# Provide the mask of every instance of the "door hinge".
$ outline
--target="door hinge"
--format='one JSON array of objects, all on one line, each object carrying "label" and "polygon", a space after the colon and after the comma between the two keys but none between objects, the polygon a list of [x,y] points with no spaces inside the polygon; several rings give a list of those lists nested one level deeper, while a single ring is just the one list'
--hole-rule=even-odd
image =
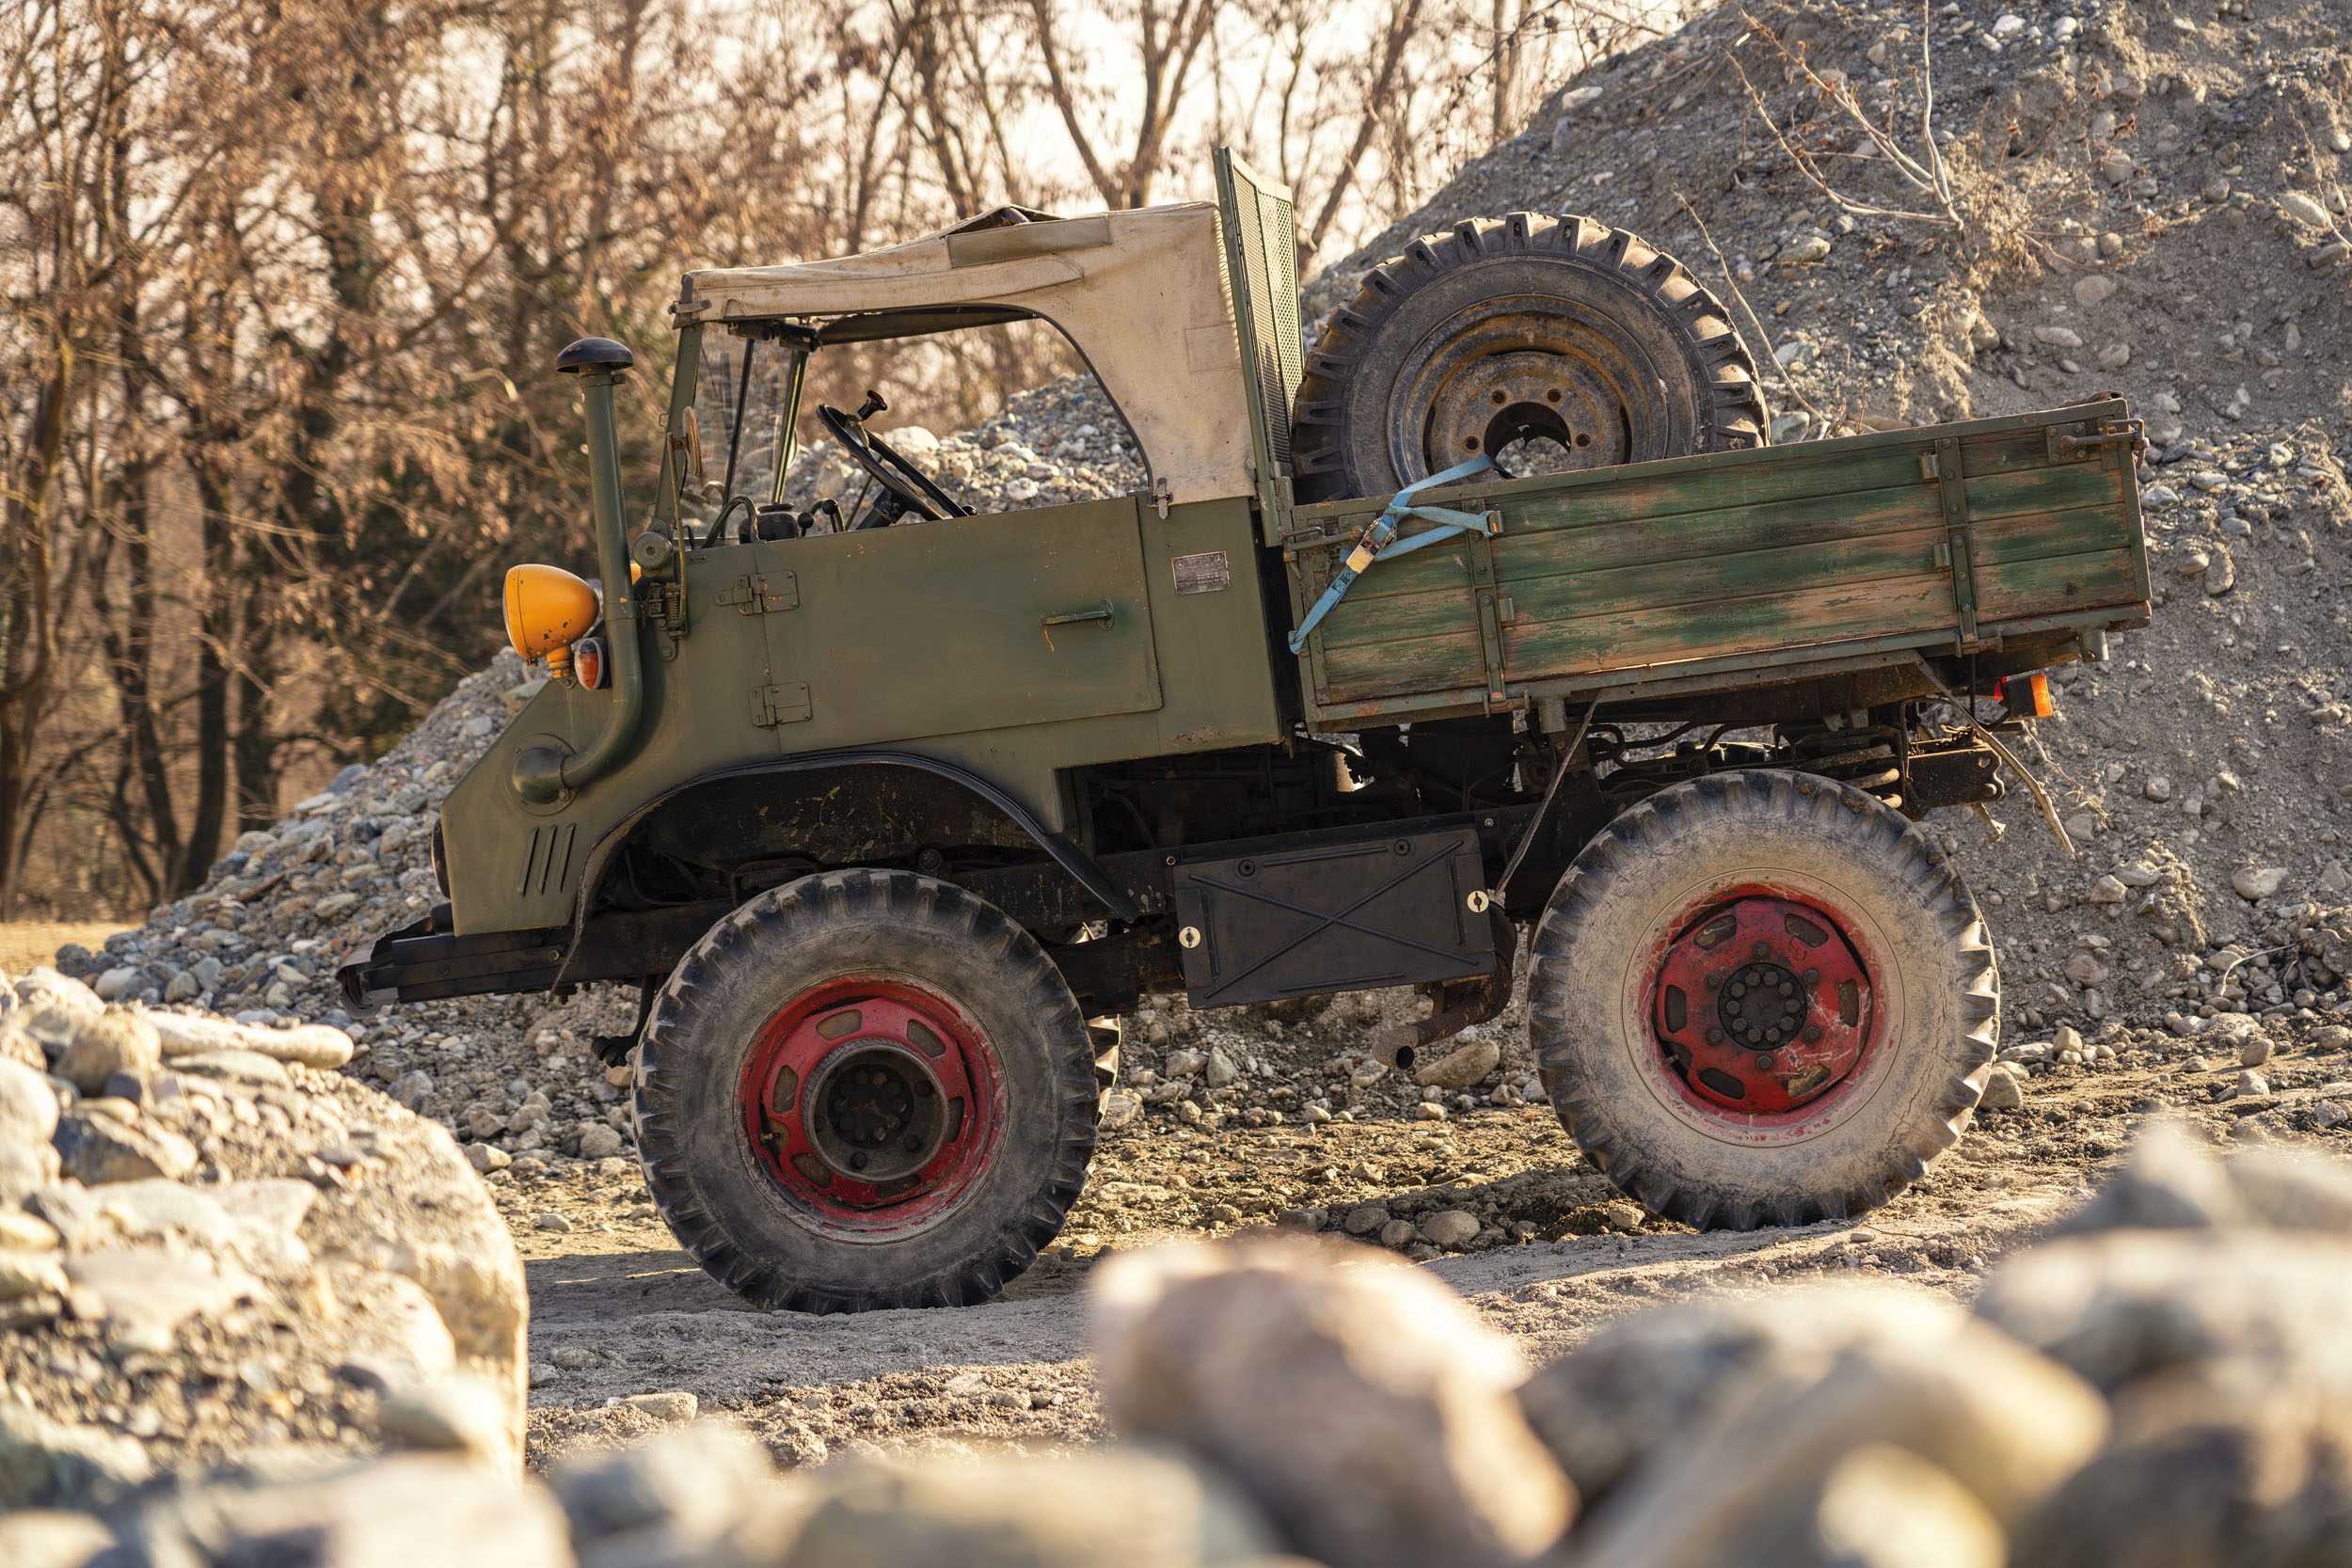
[{"label": "door hinge", "polygon": [[771,573],[738,577],[732,586],[714,594],[713,603],[720,606],[735,606],[741,614],[752,615],[795,609],[799,603],[796,574],[788,570]]},{"label": "door hinge", "polygon": [[753,721],[758,727],[771,727],[785,723],[807,721],[812,717],[812,705],[808,685],[803,681],[752,688],[750,693]]}]

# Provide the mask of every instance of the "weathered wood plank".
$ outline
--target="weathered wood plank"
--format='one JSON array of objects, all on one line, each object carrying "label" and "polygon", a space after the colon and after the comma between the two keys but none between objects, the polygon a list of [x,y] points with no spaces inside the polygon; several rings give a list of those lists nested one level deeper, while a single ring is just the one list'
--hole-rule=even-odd
[{"label": "weathered wood plank", "polygon": [[2120,530],[2117,508],[2083,507],[2070,510],[2013,516],[1973,526],[1974,554],[1980,574],[1989,565],[2052,556],[2111,551],[2126,570],[2132,558],[2127,535]]},{"label": "weathered wood plank", "polygon": [[1666,615],[1638,608],[1585,618],[1517,625],[1504,633],[1506,678],[1517,681],[1648,666],[1775,647],[1820,644],[1864,636],[1940,629],[1952,624],[1948,578],[1915,575],[1824,587],[1804,587],[1685,607]]},{"label": "weathered wood plank", "polygon": [[1327,647],[1324,665],[1326,702],[1359,702],[1385,696],[1483,685],[1485,665],[1481,641],[1473,622],[1465,629],[1443,635],[1372,641],[1336,650]]},{"label": "weathered wood plank", "polygon": [[2139,599],[2138,577],[2128,556],[2111,550],[2092,553],[2046,557],[2010,562],[1978,574],[1977,588],[1980,624],[1994,624],[2003,619],[2061,613],[2093,607],[2136,603]]},{"label": "weathered wood plank", "polygon": [[1979,521],[2090,506],[2106,506],[2117,514],[2117,537],[2124,537],[2121,515],[2122,482],[2119,475],[2097,465],[2083,464],[1967,478],[1966,490],[1970,519]]}]

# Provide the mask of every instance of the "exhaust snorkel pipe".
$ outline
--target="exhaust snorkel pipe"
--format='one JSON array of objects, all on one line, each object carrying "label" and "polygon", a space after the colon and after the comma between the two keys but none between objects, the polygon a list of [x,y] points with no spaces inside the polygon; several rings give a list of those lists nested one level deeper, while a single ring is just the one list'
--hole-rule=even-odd
[{"label": "exhaust snorkel pipe", "polygon": [[548,745],[525,748],[516,754],[511,778],[521,799],[534,804],[548,804],[606,773],[628,752],[642,717],[644,684],[636,605],[626,542],[612,388],[634,362],[627,347],[608,339],[589,338],[571,343],[556,359],[558,372],[580,377],[586,416],[592,509],[612,663],[612,706],[600,735],[586,751],[571,757]]}]

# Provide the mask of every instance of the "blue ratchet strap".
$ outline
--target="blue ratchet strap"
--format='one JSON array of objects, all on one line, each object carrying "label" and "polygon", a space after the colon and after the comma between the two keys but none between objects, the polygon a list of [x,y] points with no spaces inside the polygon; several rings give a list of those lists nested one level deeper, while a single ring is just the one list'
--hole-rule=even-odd
[{"label": "blue ratchet strap", "polygon": [[[1495,467],[1489,457],[1482,455],[1415,483],[1396,492],[1378,517],[1359,532],[1344,564],[1287,641],[1294,655],[1300,653],[1316,626],[1344,596],[1361,573],[1376,561],[1390,559],[1471,531],[1490,534],[1500,531],[1486,515],[1413,503],[1413,498],[1425,489],[1463,481]],[[1432,530],[1400,541],[1395,531],[1407,515],[1441,525]]]}]

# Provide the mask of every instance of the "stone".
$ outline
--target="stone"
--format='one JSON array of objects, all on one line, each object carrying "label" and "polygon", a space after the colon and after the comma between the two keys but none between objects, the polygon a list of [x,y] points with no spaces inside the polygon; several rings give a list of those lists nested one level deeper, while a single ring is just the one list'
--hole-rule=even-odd
[{"label": "stone", "polygon": [[156,1069],[162,1061],[157,1029],[142,1011],[112,1008],[98,1014],[80,1017],[72,1039],[56,1065],[57,1074],[71,1082],[86,1095],[101,1094],[110,1075],[119,1072],[140,1074]]},{"label": "stone", "polygon": [[78,1111],[62,1118],[54,1140],[64,1174],[87,1185],[157,1178],[178,1182],[195,1169],[199,1157],[196,1147],[177,1132],[151,1122],[126,1124],[111,1117]]},{"label": "stone", "polygon": [[173,1070],[216,1079],[290,1088],[292,1081],[283,1064],[274,1058],[243,1049],[204,1052],[170,1059]]},{"label": "stone", "polygon": [[6,1396],[0,1396],[0,1510],[63,1507],[87,1509],[108,1506],[151,1476],[153,1467],[137,1441],[128,1436],[57,1420]]},{"label": "stone", "polygon": [[0,1250],[0,1304],[13,1303],[28,1296],[48,1293],[62,1295],[70,1290],[70,1282],[58,1259],[48,1252]]},{"label": "stone", "polygon": [[1417,1085],[1465,1091],[1485,1079],[1500,1063],[1500,1046],[1491,1037],[1481,1037],[1463,1044],[1443,1058],[1415,1068],[1414,1078]]},{"label": "stone", "polygon": [[2266,1081],[2260,1073],[2249,1069],[2239,1074],[2233,1086],[2233,1098],[2266,1098],[2272,1092]]},{"label": "stone", "polygon": [[2102,273],[2094,273],[2079,278],[2074,282],[2072,292],[2078,304],[2086,308],[2099,305],[2115,293],[2119,286],[2113,277]]},{"label": "stone", "polygon": [[580,1135],[578,1153],[580,1159],[605,1159],[620,1155],[626,1147],[625,1141],[617,1130],[606,1123],[596,1122],[584,1127]]},{"label": "stone", "polygon": [[[1098,1118],[1098,1132],[1119,1132],[1134,1125],[1141,1117],[1142,1101],[1130,1094],[1113,1093],[1104,1097]],[[619,1140],[616,1132],[613,1137],[617,1146]],[[583,1137],[583,1154],[587,1143]]]},{"label": "stone", "polygon": [[2132,177],[2137,166],[2130,154],[2118,148],[2110,148],[2096,160],[2099,172],[2110,184],[2122,184]]},{"label": "stone", "polygon": [[1864,1568],[1998,1568],[2008,1561],[2008,1539],[2000,1525],[1951,1473],[1894,1444],[1873,1443],[1851,1450],[1829,1471],[1805,1519],[1811,1536],[1821,1544],[1822,1560]]},{"label": "stone", "polygon": [[2209,596],[2218,596],[2229,593],[2235,585],[2234,564],[2231,554],[2227,548],[2217,544],[2212,546],[2210,562],[2203,575],[2203,587]]},{"label": "stone", "polygon": [[1979,353],[1991,352],[2000,347],[2002,340],[1998,328],[1979,313],[1971,315],[1967,326],[1967,333],[1971,346]]},{"label": "stone", "polygon": [[1422,1237],[1434,1245],[1449,1250],[1461,1250],[1482,1230],[1481,1223],[1475,1215],[1461,1210],[1445,1210],[1424,1217],[1418,1226]]},{"label": "stone", "polygon": [[1279,1229],[1311,1233],[1322,1230],[1327,1214],[1325,1210],[1314,1208],[1294,1208],[1283,1211],[1276,1219],[1276,1227]]},{"label": "stone", "polygon": [[777,1485],[777,1474],[765,1450],[738,1429],[717,1421],[695,1421],[621,1450],[574,1454],[558,1464],[549,1482],[567,1517],[574,1545],[590,1563],[769,1562],[780,1559],[805,1504]]},{"label": "stone", "polygon": [[2279,198],[2280,206],[2289,216],[2305,225],[2324,229],[2329,225],[2330,215],[2325,207],[2312,197],[2299,191],[2287,191]]},{"label": "stone", "polygon": [[92,1515],[66,1511],[28,1509],[0,1515],[0,1562],[14,1568],[85,1568],[118,1544],[114,1533]]},{"label": "stone", "polygon": [[2098,877],[2086,895],[2090,903],[2102,905],[2122,903],[2128,895],[2126,886],[2116,877],[2110,874]]},{"label": "stone", "polygon": [[1418,1228],[1412,1221],[1401,1218],[1391,1218],[1383,1222],[1377,1229],[1377,1238],[1380,1244],[1392,1250],[1405,1247],[1422,1239]]},{"label": "stone", "polygon": [[159,1034],[163,1056],[169,1058],[229,1051],[251,1052],[281,1062],[320,1069],[332,1069],[347,1065],[353,1055],[353,1042],[345,1031],[322,1024],[306,1024],[288,1029],[262,1028],[206,1015],[157,1013],[148,1015]]},{"label": "stone", "polygon": [[430,1075],[421,1070],[411,1070],[395,1079],[386,1092],[395,1102],[413,1113],[420,1111],[425,1098],[432,1092],[434,1085]]},{"label": "stone", "polygon": [[2117,880],[2127,888],[2147,888],[2157,884],[2162,879],[2161,874],[2143,861],[2118,866],[2113,874]]},{"label": "stone", "polygon": [[72,1011],[97,1012],[106,1005],[89,987],[47,966],[36,966],[17,981],[14,989],[21,1004],[29,1011],[56,1006]]},{"label": "stone", "polygon": [[62,1243],[57,1229],[41,1218],[11,1208],[0,1208],[0,1252],[44,1252],[57,1248]]},{"label": "stone", "polygon": [[662,1391],[644,1393],[623,1397],[614,1402],[618,1406],[636,1411],[664,1423],[680,1424],[694,1420],[699,1413],[699,1400],[691,1391]]},{"label": "stone", "polygon": [[467,1147],[465,1151],[468,1162],[475,1171],[483,1173],[505,1168],[512,1164],[512,1156],[490,1145],[476,1143]]},{"label": "stone", "polygon": [[463,1453],[488,1464],[500,1464],[510,1450],[508,1402],[501,1392],[476,1378],[456,1373],[391,1394],[379,1402],[376,1430],[388,1444],[413,1449]]},{"label": "stone", "polygon": [[282,1484],[235,1488],[224,1482],[187,1490],[150,1505],[138,1517],[142,1562],[302,1565],[306,1568],[398,1568],[495,1563],[501,1568],[571,1568],[575,1561],[561,1512],[548,1494],[462,1455],[438,1452],[400,1453]]},{"label": "stone", "polygon": [[0,1058],[0,1146],[48,1146],[56,1132],[61,1115],[56,1092],[41,1073],[15,1060]]},{"label": "stone", "polygon": [[2036,341],[2048,346],[2072,350],[2083,348],[2085,342],[2078,333],[2068,327],[2053,325],[2042,325],[2034,327],[2032,334]]},{"label": "stone", "polygon": [[[1747,1389],[1712,1421],[1677,1433],[1676,1462],[1633,1472],[1581,1542],[1581,1565],[1738,1561],[1757,1526],[1788,1499],[1816,1494],[1841,1460],[1874,1444],[1896,1446],[1949,1474],[2003,1529],[2027,1514],[2106,1442],[2111,1421],[2106,1403],[2083,1377],[1940,1303],[1919,1301],[1915,1317],[1900,1330],[1864,1329],[1831,1346],[1756,1356]],[[1704,1489],[1688,1484],[1692,1475],[1708,1477]]]},{"label": "stone", "polygon": [[1583,1346],[1540,1369],[1518,1391],[1521,1407],[1590,1508],[1671,1456],[1675,1446],[1781,1377],[1814,1378],[1824,1373],[1846,1346],[1873,1337],[1947,1336],[1956,1324],[1960,1312],[1947,1303],[1879,1284],[1792,1287],[1766,1299],[1698,1299],[1623,1318],[1599,1329]]},{"label": "stone", "polygon": [[101,1003],[114,1003],[135,993],[146,980],[143,972],[133,966],[110,967],[103,972],[95,982],[94,990]]},{"label": "stone", "polygon": [[574,1228],[572,1222],[560,1212],[547,1212],[534,1216],[533,1229],[562,1234],[571,1232]]},{"label": "stone", "polygon": [[820,1474],[796,1507],[791,1547],[780,1557],[717,1555],[664,1560],[701,1562],[776,1562],[780,1568],[1088,1568],[1113,1563],[1141,1568],[1190,1568],[1197,1564],[1287,1564],[1267,1524],[1228,1478],[1185,1457],[1111,1447],[1048,1461],[999,1454],[917,1463],[877,1461],[836,1466]]},{"label": "stone", "polygon": [[1163,1062],[1163,1076],[1169,1079],[1200,1075],[1207,1066],[1208,1056],[1206,1053],[1194,1050],[1178,1050],[1168,1053]]},{"label": "stone", "polygon": [[1359,1237],[1375,1233],[1391,1221],[1391,1212],[1383,1205],[1368,1204],[1352,1208],[1343,1218],[1342,1227],[1348,1235]]},{"label": "stone", "polygon": [[1997,1062],[1990,1068],[1979,1104],[1980,1109],[1992,1111],[2016,1110],[2023,1106],[2025,1100],[2022,1079],[2010,1064]]},{"label": "stone", "polygon": [[1813,264],[1824,260],[1832,253],[1833,244],[1828,236],[1817,233],[1804,233],[1793,238],[1780,248],[1776,260],[1790,264]]},{"label": "stone", "polygon": [[1233,1478],[1300,1555],[1362,1568],[1399,1568],[1438,1561],[1472,1568],[1522,1562],[1555,1544],[1575,1512],[1573,1490],[1528,1425],[1512,1393],[1525,1373],[1516,1351],[1436,1277],[1365,1251],[1287,1238],[1253,1243],[1170,1247],[1120,1255],[1097,1270],[1091,1334],[1105,1416],[1125,1437],[1171,1445]]},{"label": "stone", "polygon": [[1240,1075],[1236,1065],[1221,1047],[1213,1047],[1207,1054],[1203,1079],[1212,1089],[1230,1086]]},{"label": "stone", "polygon": [[2133,351],[2130,343],[2123,341],[2114,341],[2102,346],[2098,352],[2098,362],[2102,369],[2111,371],[2121,370],[2130,364]]},{"label": "stone", "polygon": [[1804,411],[1786,411],[1773,417],[1768,432],[1771,443],[1774,445],[1787,444],[1801,439],[1810,426],[1812,417]]},{"label": "stone", "polygon": [[2230,883],[2240,896],[2250,901],[2258,901],[2274,895],[2284,883],[2289,874],[2285,867],[2247,867],[2233,873]]},{"label": "stone", "polygon": [[2242,1067],[2250,1069],[2260,1067],[2270,1059],[2274,1047],[2268,1037],[2255,1031],[2243,1037],[2239,1044],[2238,1060]]}]

